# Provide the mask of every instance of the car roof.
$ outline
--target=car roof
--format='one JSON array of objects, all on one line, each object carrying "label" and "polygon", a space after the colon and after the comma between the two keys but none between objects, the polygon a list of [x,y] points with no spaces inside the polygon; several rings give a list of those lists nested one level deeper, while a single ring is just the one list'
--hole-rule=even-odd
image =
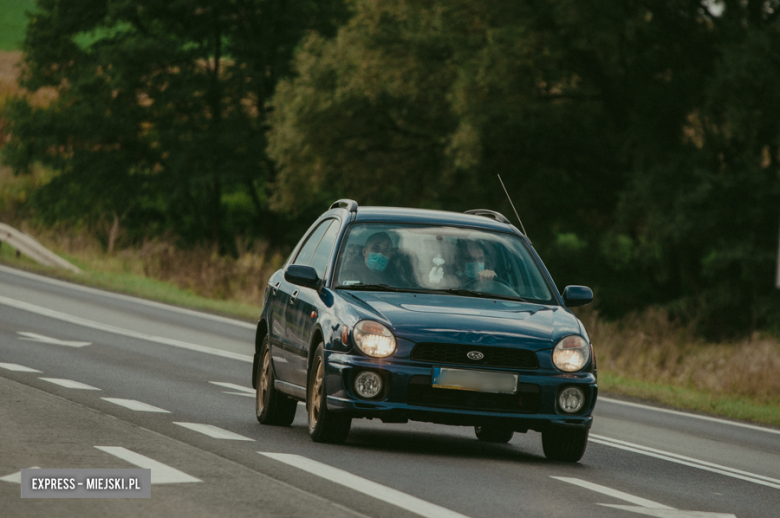
[{"label": "car roof", "polygon": [[459,226],[466,226],[511,233],[520,233],[511,225],[497,221],[489,217],[445,211],[424,209],[393,207],[360,206],[357,211],[355,222],[383,222],[416,223]]}]

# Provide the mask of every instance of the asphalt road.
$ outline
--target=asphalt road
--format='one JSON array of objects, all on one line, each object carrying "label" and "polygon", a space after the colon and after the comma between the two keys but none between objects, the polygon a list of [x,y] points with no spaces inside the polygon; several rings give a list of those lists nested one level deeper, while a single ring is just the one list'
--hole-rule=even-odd
[{"label": "asphalt road", "polygon": [[[393,424],[356,419],[348,442],[342,446],[315,444],[307,436],[305,411],[300,404],[294,424],[287,428],[260,426],[254,416],[254,398],[250,379],[254,329],[252,324],[85,288],[0,266],[0,516],[187,516],[335,516],[479,518],[502,516],[545,517],[780,517],[780,430],[720,420],[604,398],[599,400],[590,444],[582,462],[573,465],[545,460],[538,433],[517,434],[507,446],[478,443],[472,429],[419,423]],[[21,499],[17,473],[24,468],[129,468],[152,465],[152,499]]]}]

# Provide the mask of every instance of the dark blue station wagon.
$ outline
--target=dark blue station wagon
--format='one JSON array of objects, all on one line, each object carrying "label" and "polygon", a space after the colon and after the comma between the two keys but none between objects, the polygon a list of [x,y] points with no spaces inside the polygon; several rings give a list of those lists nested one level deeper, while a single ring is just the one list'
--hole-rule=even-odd
[{"label": "dark blue station wagon", "polygon": [[584,455],[597,394],[596,364],[589,336],[570,308],[592,302],[591,289],[571,285],[560,294],[528,238],[499,213],[479,209],[463,213],[384,207],[359,207],[353,200],[339,200],[310,227],[283,267],[270,278],[257,330],[252,382],[256,390],[256,417],[261,424],[288,426],[293,421],[298,400],[306,402],[310,437],[317,442],[344,443],[354,418],[378,418],[384,422],[403,423],[409,420],[473,427],[479,441],[508,442],[515,432],[541,431],[544,452],[549,459],[576,462]]}]

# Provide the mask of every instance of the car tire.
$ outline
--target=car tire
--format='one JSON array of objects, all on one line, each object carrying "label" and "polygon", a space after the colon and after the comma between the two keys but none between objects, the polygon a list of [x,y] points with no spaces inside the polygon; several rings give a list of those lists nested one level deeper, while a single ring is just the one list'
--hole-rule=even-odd
[{"label": "car tire", "polygon": [[570,462],[577,462],[582,458],[587,447],[589,431],[589,429],[552,427],[542,432],[542,440],[543,450],[546,457],[551,460]]},{"label": "car tire", "polygon": [[345,442],[349,434],[352,419],[348,416],[331,412],[327,408],[324,344],[320,343],[317,348],[313,358],[307,386],[307,410],[309,435],[314,442],[340,444]]},{"label": "car tire", "polygon": [[497,426],[474,426],[476,436],[479,441],[495,443],[508,443],[512,438],[514,434],[514,431],[508,428]]},{"label": "car tire", "polygon": [[268,337],[265,337],[262,344],[256,374],[257,385],[256,390],[256,417],[261,424],[283,426],[289,426],[294,420],[298,402],[277,391],[274,385],[275,378],[269,345]]}]

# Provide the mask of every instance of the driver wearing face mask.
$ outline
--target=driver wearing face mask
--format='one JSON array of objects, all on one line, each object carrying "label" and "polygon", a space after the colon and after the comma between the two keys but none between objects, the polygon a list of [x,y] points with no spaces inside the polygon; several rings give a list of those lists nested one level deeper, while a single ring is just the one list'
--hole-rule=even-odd
[{"label": "driver wearing face mask", "polygon": [[461,278],[465,285],[474,284],[478,282],[485,282],[493,280],[496,276],[496,272],[485,268],[485,252],[481,245],[475,242],[469,241],[465,245],[461,259],[462,263]]}]

